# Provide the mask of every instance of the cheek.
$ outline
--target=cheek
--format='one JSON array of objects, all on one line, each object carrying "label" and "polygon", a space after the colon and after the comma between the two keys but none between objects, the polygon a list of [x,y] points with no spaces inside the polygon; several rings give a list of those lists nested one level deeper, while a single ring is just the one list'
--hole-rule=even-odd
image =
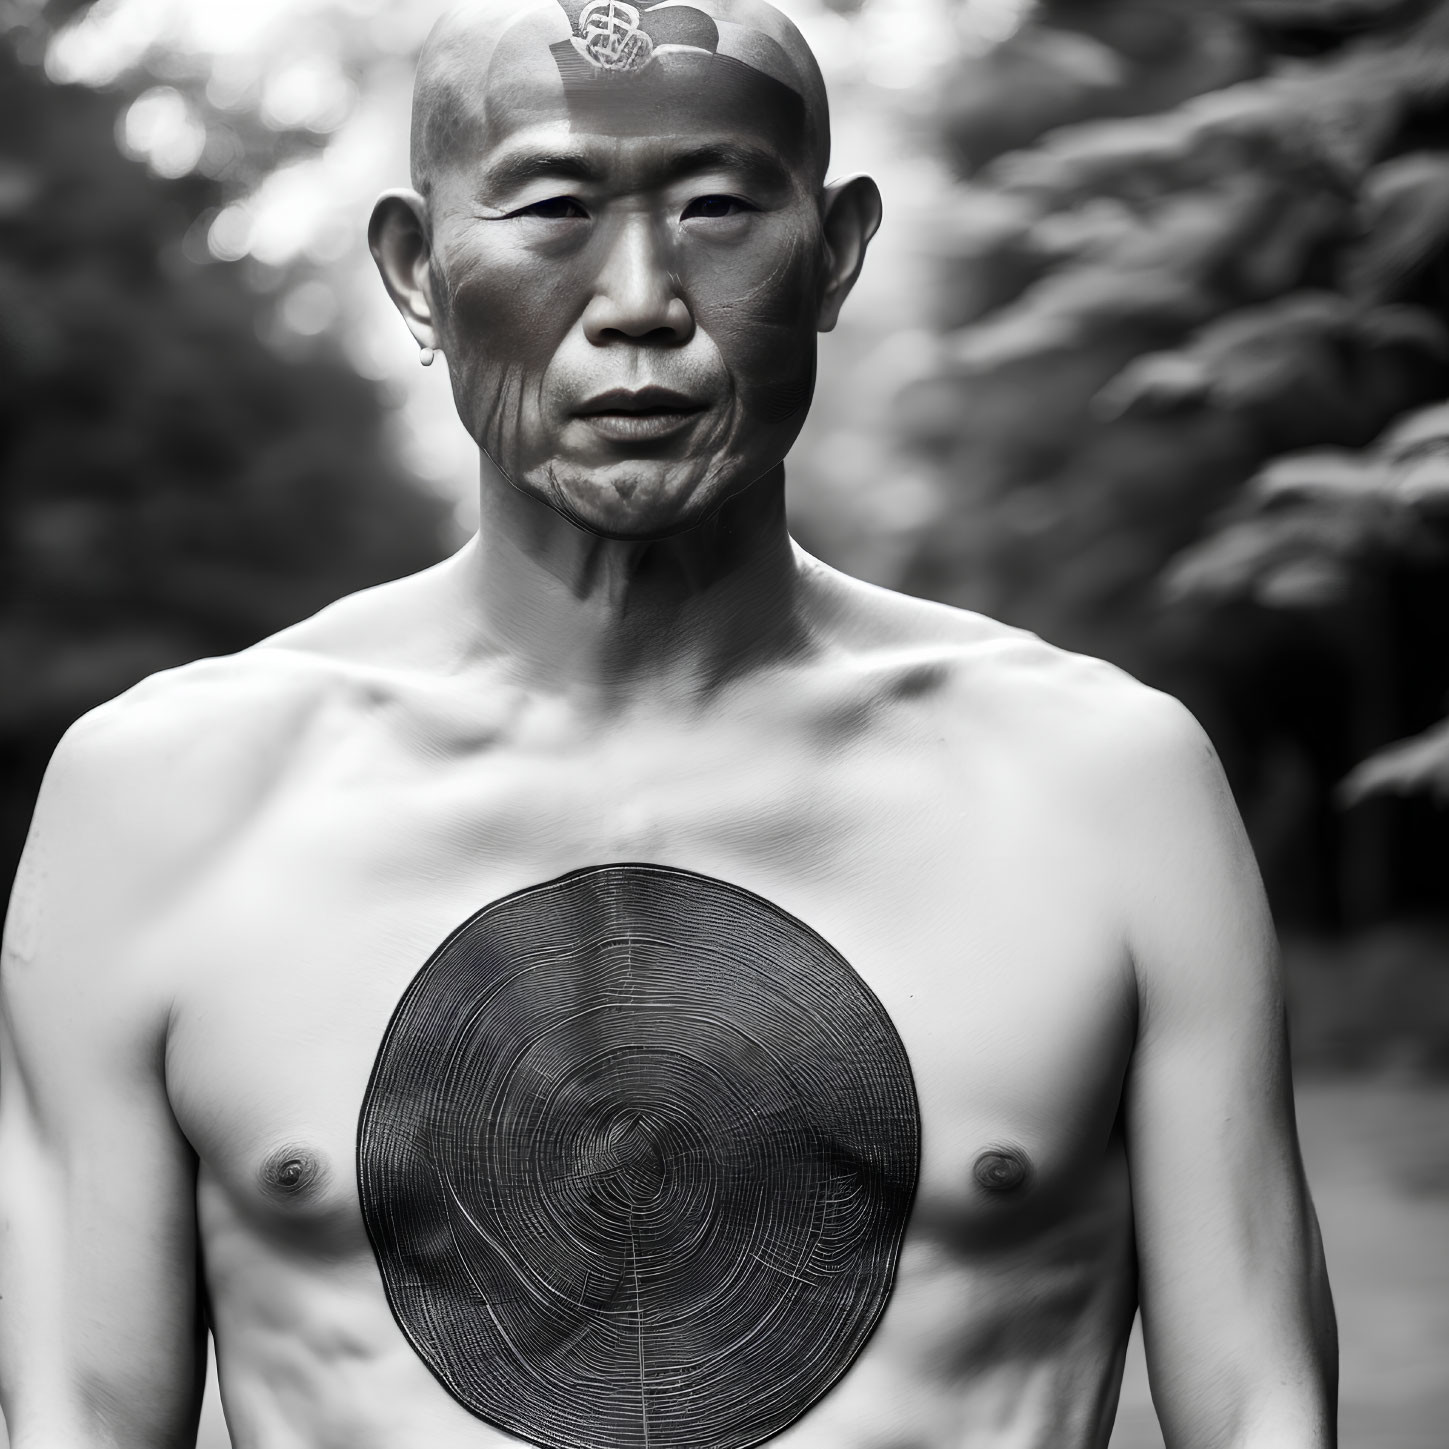
[{"label": "cheek", "polygon": [[767,424],[778,423],[805,413],[813,385],[816,338],[816,293],[819,275],[813,250],[802,237],[779,251],[767,266],[745,256],[714,269],[701,293],[698,319],[716,343],[751,419]]},{"label": "cheek", "polygon": [[526,453],[536,432],[541,388],[550,364],[569,331],[578,309],[567,268],[520,264],[514,259],[478,258],[452,270],[448,285],[444,342],[459,414],[471,435],[506,469],[527,465]]},{"label": "cheek", "polygon": [[531,266],[475,264],[454,280],[449,292],[449,330],[455,349],[482,362],[502,357],[527,367],[545,364],[569,329],[576,309],[569,269],[535,264]]}]

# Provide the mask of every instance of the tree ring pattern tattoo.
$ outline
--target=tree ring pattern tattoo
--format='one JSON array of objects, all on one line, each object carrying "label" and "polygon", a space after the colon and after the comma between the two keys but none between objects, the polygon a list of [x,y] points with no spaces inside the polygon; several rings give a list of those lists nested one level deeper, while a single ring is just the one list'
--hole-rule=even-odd
[{"label": "tree ring pattern tattoo", "polygon": [[817,933],[761,897],[709,877],[649,864],[589,868],[509,896],[478,911],[440,946],[404,993],[382,1041],[360,1115],[357,1165],[362,1211],[394,1316],[416,1351],[450,1395],[482,1420],[547,1449],[745,1449],[780,1433],[844,1375],[876,1326],[890,1295],[919,1167],[920,1119],[908,1056],[886,1012],[855,970]]}]

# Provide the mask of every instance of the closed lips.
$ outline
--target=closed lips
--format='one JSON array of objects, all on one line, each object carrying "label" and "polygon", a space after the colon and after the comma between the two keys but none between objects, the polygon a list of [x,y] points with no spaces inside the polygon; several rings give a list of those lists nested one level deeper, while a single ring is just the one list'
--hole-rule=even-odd
[{"label": "closed lips", "polygon": [[602,394],[586,403],[578,412],[597,432],[614,441],[633,442],[663,438],[688,426],[705,408],[705,404],[666,389],[650,387],[637,391],[617,390]]},{"label": "closed lips", "polygon": [[636,391],[617,389],[601,394],[585,403],[578,411],[584,416],[657,414],[655,413],[690,414],[703,410],[704,404],[668,389],[657,387],[647,387]]}]

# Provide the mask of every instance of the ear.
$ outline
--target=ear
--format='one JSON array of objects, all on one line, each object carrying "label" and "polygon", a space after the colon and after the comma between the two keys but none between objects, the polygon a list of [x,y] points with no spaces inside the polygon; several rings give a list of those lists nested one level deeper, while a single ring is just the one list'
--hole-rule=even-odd
[{"label": "ear", "polygon": [[824,189],[821,209],[826,263],[817,330],[828,333],[835,326],[842,306],[860,273],[868,244],[880,225],[883,212],[882,201],[877,185],[870,177],[861,175],[836,181]]},{"label": "ear", "polygon": [[439,340],[431,289],[430,264],[431,258],[426,203],[418,193],[404,188],[383,193],[373,208],[368,231],[369,246],[387,291],[420,347],[438,348]]}]

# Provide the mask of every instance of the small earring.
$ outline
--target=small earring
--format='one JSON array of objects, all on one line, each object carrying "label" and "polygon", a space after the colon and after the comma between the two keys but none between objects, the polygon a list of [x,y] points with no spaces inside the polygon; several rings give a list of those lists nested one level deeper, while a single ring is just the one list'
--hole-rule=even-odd
[{"label": "small earring", "polygon": [[431,366],[436,355],[436,350],[430,346],[423,346],[420,350],[419,359],[422,366],[426,367]]}]

